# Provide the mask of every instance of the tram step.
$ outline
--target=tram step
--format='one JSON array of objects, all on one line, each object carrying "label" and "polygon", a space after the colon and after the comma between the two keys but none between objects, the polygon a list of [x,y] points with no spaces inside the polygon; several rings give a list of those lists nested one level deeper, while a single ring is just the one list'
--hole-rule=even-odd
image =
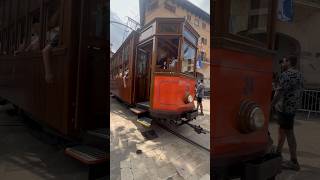
[{"label": "tram step", "polygon": [[107,130],[106,128],[102,128],[100,129],[99,129],[87,131],[88,134],[101,138],[106,140],[108,139]]},{"label": "tram step", "polygon": [[65,154],[87,165],[88,167],[88,180],[96,180],[102,178],[104,178],[103,179],[107,177],[107,169],[109,169],[110,168],[109,163],[107,160],[107,155],[106,151],[103,151],[99,149],[93,147],[82,145],[77,145],[79,146],[70,147],[65,149]]},{"label": "tram step", "polygon": [[102,149],[106,151],[107,149],[108,140],[109,138],[107,129],[103,128],[102,129],[90,130],[85,133],[84,137],[84,141],[83,143],[88,145],[96,147],[100,149]]},{"label": "tram step", "polygon": [[150,102],[148,101],[146,102],[141,102],[136,104],[137,107],[142,109],[149,110],[150,108]]},{"label": "tram step", "polygon": [[144,126],[149,128],[151,125],[152,119],[151,119],[147,117],[140,117],[142,118],[138,118],[137,121],[139,123],[143,125]]},{"label": "tram step", "polygon": [[140,115],[147,112],[146,110],[140,108],[134,107],[136,108],[130,108],[130,109],[134,114],[139,115]]},{"label": "tram step", "polygon": [[106,151],[103,151],[97,148],[91,147],[92,146],[81,145],[77,145],[79,146],[69,147],[65,149],[65,154],[85,164],[90,165],[95,165],[105,163],[107,160],[107,155]]}]

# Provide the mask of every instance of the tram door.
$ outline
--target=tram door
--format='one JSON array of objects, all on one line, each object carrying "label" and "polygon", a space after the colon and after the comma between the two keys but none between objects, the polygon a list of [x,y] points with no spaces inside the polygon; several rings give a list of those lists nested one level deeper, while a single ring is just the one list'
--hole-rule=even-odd
[{"label": "tram door", "polygon": [[75,105],[75,128],[84,130],[89,129],[105,128],[108,124],[106,120],[106,107],[108,102],[107,85],[107,75],[106,71],[107,65],[108,46],[107,35],[108,34],[106,24],[104,20],[107,13],[107,0],[93,0],[91,1],[85,1],[81,11],[82,11],[82,16],[87,17],[82,19],[79,44],[77,75],[77,84],[76,89],[77,89]]},{"label": "tram door", "polygon": [[150,93],[151,68],[150,67],[152,55],[152,45],[151,43],[147,45],[142,47],[138,47],[137,55],[136,72],[137,77],[136,90],[136,99],[137,103],[140,102],[145,102],[149,101]]}]

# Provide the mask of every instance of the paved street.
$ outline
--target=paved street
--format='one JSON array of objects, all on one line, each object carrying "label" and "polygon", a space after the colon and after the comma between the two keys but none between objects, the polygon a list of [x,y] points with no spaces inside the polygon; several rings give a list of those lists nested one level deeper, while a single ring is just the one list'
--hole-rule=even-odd
[{"label": "paved street", "polygon": [[[288,170],[284,170],[278,177],[277,180],[320,180],[320,142],[319,138],[320,132],[320,116],[313,116],[307,121],[305,120],[307,115],[303,114],[298,114],[296,118],[295,126],[295,130],[298,146],[298,159],[300,163],[301,167],[301,171],[297,172]],[[270,131],[273,139],[277,144],[277,127],[278,127],[276,123],[270,123]],[[286,142],[284,150],[284,159],[288,160],[290,159],[289,154],[287,142]]]},{"label": "paved street", "polygon": [[26,127],[22,121],[22,119],[16,116],[10,117],[4,112],[11,106],[0,106],[0,179],[3,180],[87,180],[87,168],[76,161],[65,156],[63,152],[63,149],[56,146],[48,144],[48,137],[44,134],[32,130]]},{"label": "paved street", "polygon": [[[151,180],[156,180],[161,179],[165,180],[170,179],[174,180],[193,179],[210,180],[210,153],[192,145],[180,139],[155,125],[151,127],[159,137],[152,140],[147,140],[142,136],[140,132],[147,130],[136,123],[136,116],[126,107],[113,98],[111,98],[110,103],[110,123],[111,139],[110,143],[111,147],[110,162],[112,180],[142,180],[146,179]],[[209,125],[209,102],[205,99],[206,108],[205,115],[197,120],[197,123],[207,128]],[[208,136],[203,136],[203,144],[206,145],[210,141]],[[142,150],[142,154],[136,154],[136,150]],[[179,131],[187,132],[186,126]],[[192,129],[189,128],[190,137]]]}]

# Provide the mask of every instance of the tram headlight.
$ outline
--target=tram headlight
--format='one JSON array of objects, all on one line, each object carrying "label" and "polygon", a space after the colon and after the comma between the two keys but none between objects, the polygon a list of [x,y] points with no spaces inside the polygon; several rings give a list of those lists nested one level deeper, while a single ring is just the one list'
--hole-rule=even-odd
[{"label": "tram headlight", "polygon": [[255,107],[251,112],[250,117],[250,121],[251,119],[250,123],[252,128],[255,129],[260,129],[264,126],[265,120],[264,114],[261,108],[257,107]]},{"label": "tram headlight", "polygon": [[252,101],[246,100],[247,101],[243,101],[240,107],[239,116],[239,123],[241,132],[245,133],[249,133],[260,129],[264,127],[265,123],[265,118],[264,114],[262,110],[256,103]]},{"label": "tram headlight", "polygon": [[188,102],[189,103],[193,102],[193,97],[189,94],[187,98]]},{"label": "tram headlight", "polygon": [[194,102],[193,101],[193,96],[189,94],[186,94],[185,99],[186,100],[184,100],[186,104]]}]

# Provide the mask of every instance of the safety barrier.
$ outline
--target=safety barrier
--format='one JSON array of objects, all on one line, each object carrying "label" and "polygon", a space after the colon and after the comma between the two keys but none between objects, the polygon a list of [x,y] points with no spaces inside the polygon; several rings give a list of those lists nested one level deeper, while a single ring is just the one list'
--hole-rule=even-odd
[{"label": "safety barrier", "polygon": [[303,93],[302,97],[301,108],[300,107],[299,111],[307,112],[308,113],[307,117],[307,121],[309,118],[311,113],[319,113],[320,115],[320,91],[318,90],[304,90]]}]

